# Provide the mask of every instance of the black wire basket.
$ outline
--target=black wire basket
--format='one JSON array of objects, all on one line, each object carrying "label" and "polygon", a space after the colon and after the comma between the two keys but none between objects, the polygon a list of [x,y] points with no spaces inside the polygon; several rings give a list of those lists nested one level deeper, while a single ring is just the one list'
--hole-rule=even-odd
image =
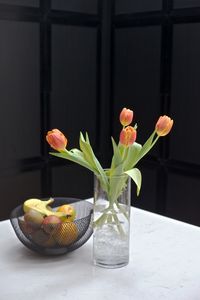
[{"label": "black wire basket", "polygon": [[[24,218],[24,214],[23,205],[18,206],[11,212],[10,219],[12,225],[17,236],[22,243],[31,250],[45,255],[56,255],[65,254],[74,250],[82,246],[89,239],[93,232],[92,225],[92,221],[93,205],[89,202],[85,200],[78,199],[72,198],[58,197],[54,197],[54,201],[51,205],[53,210],[58,207],[65,204],[69,204],[75,208],[76,214],[76,219],[72,222],[64,222],[61,224],[54,224],[50,231],[42,225],[34,230],[27,227]],[[48,200],[46,199],[40,199],[43,200]]]}]

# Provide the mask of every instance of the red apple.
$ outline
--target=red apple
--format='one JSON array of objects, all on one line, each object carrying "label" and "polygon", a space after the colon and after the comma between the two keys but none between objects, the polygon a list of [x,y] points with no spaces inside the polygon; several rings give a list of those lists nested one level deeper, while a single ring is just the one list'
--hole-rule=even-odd
[{"label": "red apple", "polygon": [[51,233],[55,231],[55,229],[56,229],[60,226],[62,222],[60,218],[59,217],[54,215],[50,215],[50,216],[45,217],[43,221],[42,226],[45,232],[50,234]]},{"label": "red apple", "polygon": [[32,233],[36,230],[34,228],[30,226],[27,222],[25,222],[24,218],[20,218],[19,220],[18,218],[18,223],[21,230],[25,236],[30,236],[28,235]]}]

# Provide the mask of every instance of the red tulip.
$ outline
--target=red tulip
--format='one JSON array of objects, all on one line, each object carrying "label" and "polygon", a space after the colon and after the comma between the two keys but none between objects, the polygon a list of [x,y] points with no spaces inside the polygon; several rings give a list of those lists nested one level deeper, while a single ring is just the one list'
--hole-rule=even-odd
[{"label": "red tulip", "polygon": [[67,145],[67,139],[61,131],[57,129],[54,129],[50,131],[49,130],[46,136],[46,139],[50,146],[54,149],[58,151],[60,151],[65,150],[65,149]]},{"label": "red tulip", "polygon": [[125,108],[123,108],[120,114],[120,122],[123,126],[127,126],[130,125],[133,119],[133,111],[129,109]]},{"label": "red tulip", "polygon": [[137,132],[135,128],[131,126],[127,126],[127,127],[122,129],[120,135],[120,143],[125,146],[127,146],[127,147],[131,145],[135,142],[137,134]]},{"label": "red tulip", "polygon": [[160,116],[156,124],[155,129],[156,132],[158,136],[163,136],[167,135],[170,131],[173,125],[173,120],[169,117],[165,115],[164,116]]}]

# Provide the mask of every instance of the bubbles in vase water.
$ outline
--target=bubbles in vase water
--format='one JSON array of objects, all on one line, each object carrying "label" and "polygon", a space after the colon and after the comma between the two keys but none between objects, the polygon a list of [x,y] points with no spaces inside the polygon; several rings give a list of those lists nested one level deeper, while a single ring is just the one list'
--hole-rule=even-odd
[{"label": "bubbles in vase water", "polygon": [[106,200],[100,197],[95,203],[94,210],[94,232],[93,237],[94,241],[93,246],[93,250],[94,260],[95,264],[107,267],[116,268],[114,267],[125,265],[128,263],[129,255],[129,224],[130,206],[118,202],[111,204]]},{"label": "bubbles in vase water", "polygon": [[123,259],[126,261],[129,255],[129,245],[128,234],[123,235],[123,236],[119,234],[119,232],[111,225],[105,225],[100,228],[95,229],[94,236],[94,252],[95,258],[99,261],[104,261],[104,264],[107,260],[108,264],[117,263],[123,261]]}]

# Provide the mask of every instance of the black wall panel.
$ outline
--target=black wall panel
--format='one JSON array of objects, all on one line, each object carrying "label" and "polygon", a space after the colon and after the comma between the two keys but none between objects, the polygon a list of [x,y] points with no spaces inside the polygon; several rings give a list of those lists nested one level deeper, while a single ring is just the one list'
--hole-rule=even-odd
[{"label": "black wall panel", "polygon": [[174,0],[174,8],[180,8],[199,7],[200,5],[200,0]]},{"label": "black wall panel", "polygon": [[0,0],[0,3],[7,4],[19,5],[24,6],[31,6],[35,7],[39,6],[39,0]]},{"label": "black wall panel", "polygon": [[200,180],[197,178],[189,176],[185,176],[176,174],[169,174],[168,184],[167,201],[166,212],[170,217],[200,226],[200,219],[199,215],[200,207],[200,191],[199,184]]},{"label": "black wall panel", "polygon": [[[161,34],[161,30],[159,26],[150,26],[148,27],[124,28],[116,30],[115,47],[114,94],[114,107],[115,117],[114,124],[117,124],[119,113],[123,107],[129,107],[133,109],[135,113],[134,120],[138,125],[138,142],[143,143],[152,132],[153,132],[155,124],[160,113],[160,100],[159,96],[160,88],[160,54]],[[114,126],[115,135],[117,136],[119,131],[119,126]]]},{"label": "black wall panel", "polygon": [[[0,18],[0,97],[1,101],[0,120],[2,145],[0,152],[0,197],[7,200],[1,210],[0,219],[8,218],[12,208],[30,197],[54,196],[91,197],[93,193],[93,174],[81,167],[49,155],[49,147],[45,141],[45,132],[52,128],[59,128],[67,135],[69,148],[78,146],[79,130],[87,130],[98,157],[105,162],[107,167],[111,152],[110,134],[118,140],[120,131],[119,114],[123,107],[132,107],[135,113],[134,122],[138,123],[138,142],[143,143],[153,130],[159,115],[168,113],[175,121],[173,130],[168,138],[160,139],[153,151],[137,166],[142,170],[143,182],[140,197],[136,197],[134,184],[132,184],[132,204],[139,207],[188,222],[199,225],[199,195],[200,165],[199,156],[200,148],[198,138],[199,129],[198,118],[200,91],[199,85],[200,71],[200,26],[199,1],[195,0],[159,0],[145,1],[117,0],[113,1],[83,0],[34,0],[0,0],[1,9]],[[1,4],[18,5],[12,7]]]},{"label": "black wall panel", "polygon": [[144,208],[149,211],[155,212],[156,210],[156,205],[157,181],[157,177],[156,168],[154,168],[154,169],[142,166],[139,166],[139,168],[142,173],[142,185],[141,189],[140,194],[137,198],[136,193],[136,187],[134,183],[132,181],[132,205],[139,208]]},{"label": "black wall panel", "polygon": [[[199,170],[200,161],[199,157],[200,145],[198,138],[199,127],[198,118],[200,91],[199,79],[200,75],[200,61],[199,57],[200,49],[200,31],[198,11],[191,8],[199,5],[198,1],[173,1],[163,1],[162,12],[150,13],[156,9],[153,2],[148,2],[151,7],[146,13],[144,9],[135,9],[136,1],[116,1],[116,14],[125,14],[115,18],[114,41],[113,51],[114,55],[113,63],[113,108],[115,113],[112,121],[115,125],[122,106],[134,108],[136,121],[138,125],[138,142],[143,142],[146,138],[147,132],[152,129],[159,115],[166,114],[174,118],[174,126],[170,136],[164,139],[160,139],[153,151],[153,157],[148,155],[144,161],[137,166],[142,170],[144,179],[140,198],[134,198],[135,190],[132,195],[133,205],[194,224],[200,225],[200,219],[198,215],[199,207],[199,190],[200,174]],[[190,10],[173,11],[173,3],[175,8],[182,8],[191,7]],[[114,134],[118,137],[119,127],[113,126]],[[140,1],[141,6],[146,2]],[[141,12],[141,15],[135,14],[137,12]]]},{"label": "black wall panel", "polygon": [[39,36],[39,28],[38,24],[32,23],[1,21],[0,22],[0,36],[1,40],[0,53],[0,95],[1,103],[0,116],[1,138],[4,145],[0,151],[1,165],[10,165],[13,161],[26,158],[40,156],[40,75]]},{"label": "black wall panel", "polygon": [[117,14],[124,13],[128,13],[143,12],[148,11],[161,10],[162,6],[162,0],[150,0],[152,1],[146,0],[137,0],[133,1],[127,0],[116,0],[115,2],[116,12]]},{"label": "black wall panel", "polygon": [[68,165],[60,167],[54,167],[52,170],[52,196],[71,197],[79,198],[83,199],[92,197],[93,195],[93,174],[88,170],[80,166],[75,164]]},{"label": "black wall panel", "polygon": [[36,198],[41,197],[41,176],[40,171],[32,171],[34,172],[29,172],[14,174],[7,174],[0,177],[0,182],[1,202],[0,219],[6,218],[5,216],[9,217],[11,210],[17,206],[22,204],[26,199],[32,198]]},{"label": "black wall panel", "polygon": [[173,132],[171,136],[171,158],[181,161],[200,164],[200,144],[197,140],[200,132],[200,125],[198,121],[199,113],[200,86],[199,82],[200,74],[200,61],[199,57],[200,49],[200,23],[188,24],[175,25],[174,31],[173,52],[172,84],[172,94],[171,109],[172,113],[175,117],[175,124]]},{"label": "black wall panel", "polygon": [[96,96],[96,29],[90,28],[83,28],[75,26],[66,26],[54,25],[52,29],[52,86],[51,109],[51,126],[63,130],[69,139],[69,149],[79,145],[78,144],[80,131],[88,131],[92,143],[95,144],[96,119],[97,117]]},{"label": "black wall panel", "polygon": [[52,3],[52,7],[53,9],[62,10],[72,11],[86,13],[93,13],[91,14],[97,13],[97,0],[66,0],[52,0],[51,3]]}]

